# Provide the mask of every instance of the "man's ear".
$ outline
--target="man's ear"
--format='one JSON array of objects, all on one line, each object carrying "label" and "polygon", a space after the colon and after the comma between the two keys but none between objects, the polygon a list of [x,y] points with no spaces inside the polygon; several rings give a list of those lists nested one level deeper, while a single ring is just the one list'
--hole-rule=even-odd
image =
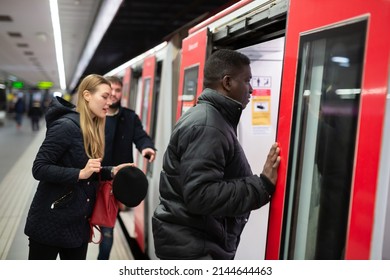
[{"label": "man's ear", "polygon": [[88,90],[84,90],[83,92],[83,96],[86,101],[89,102],[91,98],[91,94]]},{"label": "man's ear", "polygon": [[224,89],[228,92],[230,91],[231,87],[231,81],[232,83],[231,79],[232,80],[230,75],[225,75],[222,79],[222,85]]}]

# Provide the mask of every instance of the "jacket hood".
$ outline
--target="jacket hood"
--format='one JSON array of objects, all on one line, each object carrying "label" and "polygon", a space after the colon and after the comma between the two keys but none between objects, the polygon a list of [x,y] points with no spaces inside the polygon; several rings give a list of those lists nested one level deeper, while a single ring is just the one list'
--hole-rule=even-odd
[{"label": "jacket hood", "polygon": [[54,97],[49,105],[45,116],[46,122],[48,127],[56,120],[67,114],[71,113],[78,114],[75,110],[76,106],[73,104],[59,97]]},{"label": "jacket hood", "polygon": [[222,94],[215,90],[208,88],[207,87],[199,97],[198,100],[198,104],[205,103],[210,103],[220,111],[223,116],[235,127],[237,127],[239,121],[243,110],[242,104],[235,100]]}]

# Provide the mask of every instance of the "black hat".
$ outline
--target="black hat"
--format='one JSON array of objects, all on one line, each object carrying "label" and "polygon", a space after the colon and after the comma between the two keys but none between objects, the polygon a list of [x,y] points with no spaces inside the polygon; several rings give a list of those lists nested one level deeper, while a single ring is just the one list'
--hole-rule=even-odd
[{"label": "black hat", "polygon": [[140,204],[142,200],[146,197],[148,186],[148,181],[143,171],[136,167],[131,166],[127,166],[120,169],[115,176],[113,180],[113,193],[116,199],[125,205],[129,207],[134,207]]}]

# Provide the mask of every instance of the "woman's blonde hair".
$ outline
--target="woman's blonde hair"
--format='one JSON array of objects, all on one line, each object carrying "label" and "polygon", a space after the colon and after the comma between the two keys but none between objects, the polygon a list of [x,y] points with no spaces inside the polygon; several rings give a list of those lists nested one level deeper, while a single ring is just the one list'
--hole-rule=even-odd
[{"label": "woman's blonde hair", "polygon": [[95,94],[98,86],[102,84],[108,84],[111,88],[110,82],[108,81],[102,76],[95,74],[90,74],[83,79],[79,85],[77,93],[78,93],[77,110],[80,114],[80,124],[83,137],[85,151],[89,158],[103,158],[104,153],[105,135],[104,131],[105,123],[105,118],[93,117],[91,110],[89,109],[87,100],[84,97],[84,91],[88,91],[92,94]]}]

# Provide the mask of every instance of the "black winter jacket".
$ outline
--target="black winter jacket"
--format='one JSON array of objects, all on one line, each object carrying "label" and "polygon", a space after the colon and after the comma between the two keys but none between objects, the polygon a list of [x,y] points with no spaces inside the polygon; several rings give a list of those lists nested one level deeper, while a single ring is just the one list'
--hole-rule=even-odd
[{"label": "black winter jacket", "polygon": [[249,216],[250,211],[259,208],[269,202],[270,196],[274,191],[275,186],[266,178],[253,175],[243,150],[237,138],[237,127],[242,111],[242,105],[231,98],[226,97],[211,89],[205,89],[200,97],[196,106],[188,110],[176,124],[163,160],[163,168],[160,179],[160,203],[155,210],[152,222],[156,254],[159,258],[168,259],[193,259],[208,255],[215,259],[234,259],[240,236]]},{"label": "black winter jacket", "polygon": [[[154,144],[152,140],[144,130],[141,122],[139,118],[136,113],[132,110],[126,108],[120,107],[118,114],[118,119],[116,123],[114,142],[113,143],[112,165],[118,165],[124,163],[130,162],[134,162],[133,157],[133,143],[140,152],[146,148],[150,148],[155,149]],[[104,165],[105,163],[104,159],[103,161]]]},{"label": "black winter jacket", "polygon": [[[45,138],[36,156],[32,170],[34,178],[40,181],[29,211],[25,227],[25,234],[35,241],[48,245],[69,248],[79,247],[90,240],[90,232],[89,219],[91,215],[96,196],[96,191],[98,183],[98,176],[92,176],[87,180],[78,180],[80,170],[84,168],[88,160],[84,147],[79,121],[79,115],[74,109],[74,105],[60,98],[54,98],[48,108],[46,115],[47,130]],[[111,179],[110,172],[110,167],[104,167],[101,173],[101,180]]]}]

